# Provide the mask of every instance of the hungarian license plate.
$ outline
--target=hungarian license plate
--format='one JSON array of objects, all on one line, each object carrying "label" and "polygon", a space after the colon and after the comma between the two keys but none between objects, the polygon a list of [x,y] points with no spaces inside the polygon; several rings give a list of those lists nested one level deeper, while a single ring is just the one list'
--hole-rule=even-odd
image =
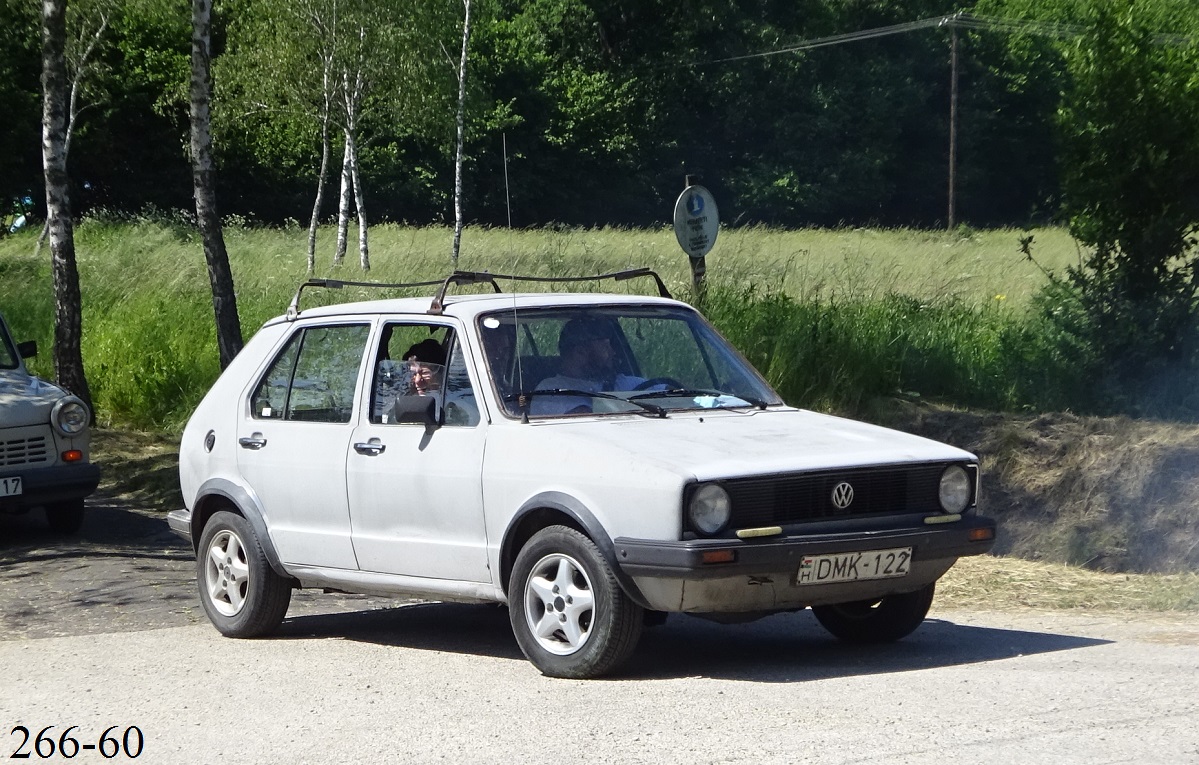
[{"label": "hungarian license plate", "polygon": [[809,556],[802,558],[797,577],[797,584],[821,584],[898,577],[908,574],[911,558],[911,547]]},{"label": "hungarian license plate", "polygon": [[15,496],[22,494],[22,479],[18,476],[0,478],[0,497]]}]

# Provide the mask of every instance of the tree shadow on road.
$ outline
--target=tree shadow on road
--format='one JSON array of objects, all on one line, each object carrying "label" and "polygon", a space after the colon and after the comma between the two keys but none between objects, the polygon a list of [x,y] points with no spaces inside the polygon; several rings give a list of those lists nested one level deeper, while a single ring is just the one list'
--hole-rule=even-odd
[{"label": "tree shadow on road", "polygon": [[78,534],[62,535],[50,531],[42,511],[36,510],[17,516],[0,515],[0,564],[45,562],[58,559],[111,557],[171,560],[189,560],[195,556],[185,542],[170,532],[164,516],[155,512],[138,509],[122,501],[99,495],[88,498],[83,527]]},{"label": "tree shadow on road", "polygon": [[[750,624],[724,625],[686,616],[672,614],[665,625],[645,630],[636,653],[614,680],[702,677],[773,683],[798,682],[966,665],[1104,645],[1112,641],[1072,635],[963,625],[940,619],[929,619],[914,634],[895,644],[857,647],[838,642],[820,627],[810,612],[775,615]],[[510,629],[507,609],[501,606],[424,603],[369,611],[292,617],[286,620],[277,636],[286,639],[345,639],[412,649],[468,654],[518,660],[523,658]]]}]

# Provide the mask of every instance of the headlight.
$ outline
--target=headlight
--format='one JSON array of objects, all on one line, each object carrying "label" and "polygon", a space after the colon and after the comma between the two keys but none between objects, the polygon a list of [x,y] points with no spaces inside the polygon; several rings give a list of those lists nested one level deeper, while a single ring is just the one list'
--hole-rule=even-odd
[{"label": "headlight", "polygon": [[78,398],[72,396],[59,400],[52,409],[51,420],[55,428],[64,435],[70,437],[77,435],[86,429],[90,421],[90,413],[86,405]]},{"label": "headlight", "polygon": [[731,514],[731,502],[726,491],[717,484],[706,484],[696,490],[692,496],[688,510],[691,525],[698,531],[709,536],[718,533],[728,524]]},{"label": "headlight", "polygon": [[942,508],[949,513],[959,513],[968,506],[971,494],[971,481],[968,472],[960,466],[955,465],[947,468],[943,473],[940,481],[939,498]]}]

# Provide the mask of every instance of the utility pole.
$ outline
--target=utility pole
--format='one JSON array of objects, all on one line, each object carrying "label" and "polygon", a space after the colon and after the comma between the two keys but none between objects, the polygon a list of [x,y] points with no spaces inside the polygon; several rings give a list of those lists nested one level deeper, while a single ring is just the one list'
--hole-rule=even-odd
[{"label": "utility pole", "polygon": [[948,199],[947,228],[952,231],[956,224],[956,172],[958,101],[958,34],[956,21],[951,19],[951,80],[950,103],[949,148],[948,173]]}]

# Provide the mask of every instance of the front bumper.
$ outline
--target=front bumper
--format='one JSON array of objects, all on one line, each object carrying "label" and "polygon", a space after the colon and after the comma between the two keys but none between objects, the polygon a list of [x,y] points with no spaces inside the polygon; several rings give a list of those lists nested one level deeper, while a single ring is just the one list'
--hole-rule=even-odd
[{"label": "front bumper", "polygon": [[[968,516],[950,524],[922,527],[909,525],[867,529],[827,530],[816,533],[790,535],[747,540],[725,538],[670,541],[618,538],[614,542],[616,560],[625,581],[631,581],[642,604],[658,610],[703,613],[728,613],[785,610],[809,606],[879,598],[890,594],[915,591],[938,580],[958,558],[987,553],[994,545],[995,522],[988,518]],[[910,571],[901,577],[800,585],[796,580],[804,556],[868,551],[912,547]],[[719,553],[728,562],[705,562],[705,554]]]},{"label": "front bumper", "polygon": [[[982,554],[989,551],[994,543],[995,520],[976,516],[968,516],[950,525],[918,528],[892,528],[771,537],[754,540],[726,539],[703,539],[679,541],[644,540],[621,537],[614,540],[617,561],[624,573],[635,576],[697,579],[762,574],[797,568],[803,556],[906,547],[913,547],[913,562]],[[735,560],[727,563],[704,563],[704,554],[719,551],[732,551]],[[971,531],[990,529],[990,538],[980,541],[971,541]]]},{"label": "front bumper", "polygon": [[0,471],[0,477],[21,477],[22,493],[16,496],[0,498],[0,511],[19,511],[54,503],[84,498],[92,494],[98,486],[101,471],[99,465],[91,463],[78,463],[25,469],[8,469]]}]

